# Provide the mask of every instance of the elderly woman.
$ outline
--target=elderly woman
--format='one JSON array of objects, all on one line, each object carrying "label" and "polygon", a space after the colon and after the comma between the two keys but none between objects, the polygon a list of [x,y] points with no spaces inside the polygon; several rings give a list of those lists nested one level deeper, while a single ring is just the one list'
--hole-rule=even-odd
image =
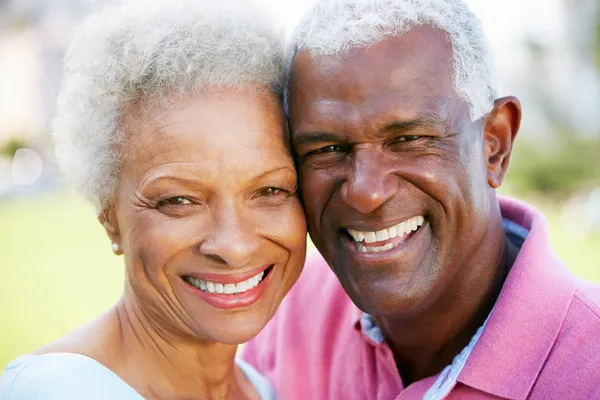
[{"label": "elderly woman", "polygon": [[75,34],[66,58],[65,79],[59,99],[59,112],[54,131],[58,160],[73,182],[98,206],[99,218],[111,241],[113,253],[124,256],[126,283],[121,301],[103,315],[35,353],[18,358],[6,368],[0,380],[0,399],[258,399],[274,398],[270,384],[248,365],[235,361],[236,345],[250,340],[265,326],[299,275],[305,259],[306,226],[297,190],[296,171],[285,140],[286,125],[281,106],[284,69],[280,37],[269,19],[241,0],[237,3],[194,0],[167,0],[147,2],[127,2],[91,16]]}]

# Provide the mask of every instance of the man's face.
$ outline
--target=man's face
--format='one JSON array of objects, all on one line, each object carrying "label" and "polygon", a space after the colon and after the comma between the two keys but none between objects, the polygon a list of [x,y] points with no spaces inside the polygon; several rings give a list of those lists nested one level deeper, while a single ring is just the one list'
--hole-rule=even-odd
[{"label": "man's face", "polygon": [[339,278],[345,290],[360,309],[373,315],[405,315],[425,309],[456,288],[453,283],[468,280],[477,266],[469,265],[486,232],[492,196],[488,181],[482,138],[482,121],[470,122],[467,104],[454,91],[451,47],[444,32],[424,25],[404,35],[389,38],[370,47],[352,50],[341,55],[312,57],[306,50],[298,54],[292,74],[290,108],[292,135],[311,238]]}]

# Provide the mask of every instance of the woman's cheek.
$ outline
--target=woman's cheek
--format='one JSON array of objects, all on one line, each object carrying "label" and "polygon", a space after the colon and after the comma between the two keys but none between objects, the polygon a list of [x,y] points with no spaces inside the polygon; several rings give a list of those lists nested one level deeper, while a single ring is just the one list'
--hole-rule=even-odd
[{"label": "woman's cheek", "polygon": [[261,233],[289,251],[295,251],[302,250],[305,245],[306,235],[306,219],[299,199],[295,198],[288,199],[285,204],[265,210],[261,213],[257,213],[256,226],[259,227]]},{"label": "woman's cheek", "polygon": [[172,258],[178,254],[201,243],[210,227],[206,217],[201,215],[194,215],[182,218],[173,218],[160,214],[156,214],[139,222],[130,232],[129,237],[129,244],[137,258],[142,258],[147,267],[158,266],[163,266]]}]

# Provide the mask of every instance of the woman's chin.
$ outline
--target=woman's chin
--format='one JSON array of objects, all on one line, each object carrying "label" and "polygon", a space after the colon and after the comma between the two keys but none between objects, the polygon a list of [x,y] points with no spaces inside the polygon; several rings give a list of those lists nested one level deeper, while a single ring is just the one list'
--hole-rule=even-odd
[{"label": "woman's chin", "polygon": [[251,340],[261,332],[265,325],[266,324],[258,324],[250,323],[242,325],[236,323],[234,324],[225,324],[217,328],[218,327],[205,328],[206,331],[211,330],[209,332],[205,332],[210,339],[215,342],[232,345],[239,345],[247,342]]}]

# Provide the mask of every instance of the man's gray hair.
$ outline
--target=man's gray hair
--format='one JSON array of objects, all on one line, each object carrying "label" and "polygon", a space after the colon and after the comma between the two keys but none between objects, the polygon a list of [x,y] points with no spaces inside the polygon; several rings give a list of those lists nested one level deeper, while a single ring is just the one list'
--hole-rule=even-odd
[{"label": "man's gray hair", "polygon": [[75,30],[66,55],[63,81],[58,100],[58,114],[53,125],[53,135],[58,163],[65,175],[70,178],[78,189],[100,209],[106,206],[116,187],[118,168],[124,156],[120,151],[125,140],[120,121],[127,108],[140,104],[165,107],[176,99],[191,94],[222,88],[242,89],[262,86],[280,97],[285,83],[285,66],[282,35],[268,14],[242,0],[156,0],[150,1],[131,0],[109,5],[103,10],[93,14]]},{"label": "man's gray hair", "polygon": [[291,74],[295,57],[299,51],[305,49],[314,56],[336,55],[352,49],[371,45],[391,36],[400,35],[422,25],[432,25],[445,32],[452,47],[455,91],[470,105],[470,117],[474,122],[492,110],[496,92],[492,77],[492,63],[487,41],[484,35],[480,21],[462,0],[317,0],[297,26],[291,36],[288,51],[288,74]]}]

